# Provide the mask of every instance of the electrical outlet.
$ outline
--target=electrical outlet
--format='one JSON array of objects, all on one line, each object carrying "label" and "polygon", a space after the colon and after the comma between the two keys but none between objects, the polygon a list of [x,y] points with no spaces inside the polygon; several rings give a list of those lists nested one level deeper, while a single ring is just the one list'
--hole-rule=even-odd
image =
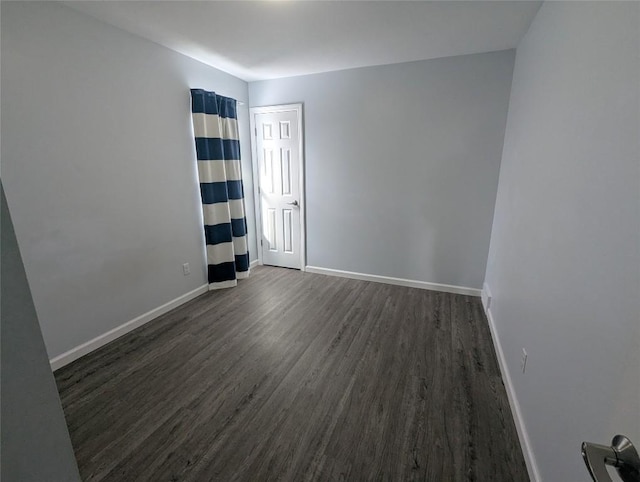
[{"label": "electrical outlet", "polygon": [[183,274],[186,276],[190,274],[190,270],[189,263],[184,263],[183,266]]},{"label": "electrical outlet", "polygon": [[523,347],[522,352],[521,365],[522,373],[524,374],[526,370],[526,366],[528,355],[525,349]]}]

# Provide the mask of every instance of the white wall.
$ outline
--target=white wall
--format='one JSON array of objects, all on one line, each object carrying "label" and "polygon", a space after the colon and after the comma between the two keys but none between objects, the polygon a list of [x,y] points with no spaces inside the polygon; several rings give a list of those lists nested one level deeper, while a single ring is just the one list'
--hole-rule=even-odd
[{"label": "white wall", "polygon": [[[518,48],[486,279],[493,296],[491,311],[543,481],[573,481],[589,479],[579,453],[582,440],[609,444],[614,433],[627,434],[640,446],[640,225],[639,22],[639,3],[593,2],[545,2]],[[528,351],[527,374],[520,372],[521,348]]]},{"label": "white wall", "polygon": [[[251,193],[251,178],[247,83],[227,74],[56,3],[2,2],[1,54],[2,178],[49,356],[54,357],[206,283],[204,243],[190,114],[190,87],[211,89],[246,103],[239,109],[245,181]],[[255,259],[255,232],[252,196],[247,197],[250,251]],[[191,264],[192,275],[183,277],[182,263]]]},{"label": "white wall", "polygon": [[359,69],[249,83],[251,106],[304,102],[307,226],[307,265],[481,289],[485,270],[507,111],[514,56],[513,50]]}]

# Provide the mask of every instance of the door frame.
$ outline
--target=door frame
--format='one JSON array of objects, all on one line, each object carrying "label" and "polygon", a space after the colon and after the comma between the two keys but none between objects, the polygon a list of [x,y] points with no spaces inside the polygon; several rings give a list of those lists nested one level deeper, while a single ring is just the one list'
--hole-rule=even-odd
[{"label": "door frame", "polygon": [[251,136],[254,199],[255,207],[255,222],[257,233],[257,237],[258,264],[263,266],[262,245],[262,216],[261,198],[259,189],[260,183],[257,150],[257,128],[255,116],[260,114],[277,113],[295,111],[298,119],[299,176],[298,180],[300,197],[299,201],[300,223],[300,269],[302,272],[306,271],[306,218],[305,213],[306,209],[305,184],[304,169],[305,163],[304,159],[303,124],[303,103],[293,103],[291,104],[277,105],[254,107],[250,107],[249,111]]}]

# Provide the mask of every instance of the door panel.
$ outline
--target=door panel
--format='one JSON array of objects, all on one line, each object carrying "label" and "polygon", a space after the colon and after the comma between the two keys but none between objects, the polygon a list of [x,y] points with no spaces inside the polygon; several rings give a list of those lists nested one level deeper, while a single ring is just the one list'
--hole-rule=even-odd
[{"label": "door panel", "polygon": [[259,191],[261,210],[262,233],[260,234],[263,264],[301,269],[301,243],[300,210],[302,205],[300,183],[300,142],[297,110],[279,112],[255,114],[256,152],[258,156]]}]

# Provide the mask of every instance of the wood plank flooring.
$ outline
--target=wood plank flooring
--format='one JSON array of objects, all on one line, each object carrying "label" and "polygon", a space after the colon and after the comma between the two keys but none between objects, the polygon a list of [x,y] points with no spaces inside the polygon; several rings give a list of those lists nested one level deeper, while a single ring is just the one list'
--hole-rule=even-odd
[{"label": "wood plank flooring", "polygon": [[297,481],[326,480],[529,481],[482,307],[477,298],[260,266],[236,288],[207,293],[56,372],[55,375],[81,474],[86,481]]}]

